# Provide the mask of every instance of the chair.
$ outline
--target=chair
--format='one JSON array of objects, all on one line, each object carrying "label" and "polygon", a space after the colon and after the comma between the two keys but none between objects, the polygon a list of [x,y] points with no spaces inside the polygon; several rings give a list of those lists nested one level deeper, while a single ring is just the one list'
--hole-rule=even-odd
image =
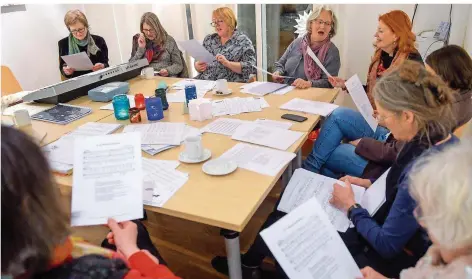
[{"label": "chair", "polygon": [[23,90],[19,83],[12,72],[9,67],[1,65],[1,95],[4,96],[19,92]]}]

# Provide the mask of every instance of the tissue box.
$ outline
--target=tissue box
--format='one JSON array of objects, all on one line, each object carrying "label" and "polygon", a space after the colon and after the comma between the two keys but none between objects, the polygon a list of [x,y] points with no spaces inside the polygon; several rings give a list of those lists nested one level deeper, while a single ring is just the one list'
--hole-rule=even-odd
[{"label": "tissue box", "polygon": [[212,119],[212,105],[211,100],[203,98],[199,98],[201,99],[196,99],[190,100],[189,104],[188,105],[190,120],[203,121],[207,120],[208,119]]},{"label": "tissue box", "polygon": [[101,102],[108,102],[112,100],[115,95],[123,94],[127,94],[129,90],[129,83],[127,82],[111,82],[113,83],[108,83],[95,88],[88,91],[88,95],[91,100]]}]

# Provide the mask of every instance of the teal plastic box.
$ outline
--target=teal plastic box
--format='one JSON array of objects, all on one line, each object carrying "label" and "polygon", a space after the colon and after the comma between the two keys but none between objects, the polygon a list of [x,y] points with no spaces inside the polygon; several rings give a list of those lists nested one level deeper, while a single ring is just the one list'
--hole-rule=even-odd
[{"label": "teal plastic box", "polygon": [[123,94],[127,94],[129,90],[129,83],[127,82],[112,82],[100,86],[96,88],[92,89],[88,91],[88,95],[91,100],[99,102],[108,102],[112,100],[115,95]]}]

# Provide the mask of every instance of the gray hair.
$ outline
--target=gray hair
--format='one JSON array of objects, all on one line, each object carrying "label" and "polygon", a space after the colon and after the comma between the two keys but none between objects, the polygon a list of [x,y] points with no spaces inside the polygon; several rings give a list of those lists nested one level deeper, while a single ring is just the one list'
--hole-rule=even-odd
[{"label": "gray hair", "polygon": [[469,139],[458,144],[446,148],[442,151],[418,159],[410,173],[410,192],[413,198],[417,201],[418,207],[416,211],[417,218],[427,229],[429,234],[435,238],[440,244],[450,249],[455,249],[472,245],[472,143]]},{"label": "gray hair", "polygon": [[306,29],[308,34],[312,33],[311,32],[311,23],[318,18],[323,10],[330,12],[330,13],[332,17],[332,23],[331,30],[329,34],[330,38],[331,38],[335,36],[337,32],[337,28],[338,24],[336,15],[332,9],[325,5],[318,5],[320,6],[314,7],[313,11],[307,20],[306,25]]}]

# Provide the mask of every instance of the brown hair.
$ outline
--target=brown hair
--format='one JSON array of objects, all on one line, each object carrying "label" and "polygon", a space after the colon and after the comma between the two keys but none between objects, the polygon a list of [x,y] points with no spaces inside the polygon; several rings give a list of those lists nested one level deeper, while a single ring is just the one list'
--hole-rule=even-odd
[{"label": "brown hair", "polygon": [[374,88],[374,99],[384,108],[395,113],[399,113],[403,111],[411,111],[414,115],[415,123],[418,129],[418,133],[420,137],[426,136],[429,143],[431,143],[430,134],[446,136],[451,132],[455,122],[451,109],[451,105],[455,98],[454,93],[441,78],[426,71],[423,65],[417,62],[407,60],[396,69],[381,78]]},{"label": "brown hair", "polygon": [[472,60],[466,51],[462,48],[456,45],[449,45],[432,52],[426,59],[426,63],[440,76],[447,82],[452,89],[457,90],[472,90]]},{"label": "brown hair", "polygon": [[416,35],[412,31],[412,24],[410,19],[408,15],[404,12],[400,10],[394,10],[379,16],[379,20],[386,24],[398,38],[398,48],[400,52],[409,53],[417,51],[415,47]]},{"label": "brown hair", "polygon": [[79,10],[71,10],[67,12],[64,18],[64,22],[69,31],[69,26],[74,24],[78,22],[82,23],[88,30],[89,28],[88,20],[84,14],[84,13]]},{"label": "brown hair", "polygon": [[228,26],[230,29],[230,33],[231,35],[237,26],[237,21],[236,17],[234,13],[231,8],[225,7],[221,7],[216,9],[212,12],[212,16],[221,18]]},{"label": "brown hair", "polygon": [[143,24],[145,23],[150,26],[154,31],[156,35],[156,37],[154,40],[155,43],[160,46],[163,46],[165,42],[167,39],[167,35],[168,35],[166,31],[161,24],[158,18],[154,13],[150,12],[147,12],[142,15],[140,22],[140,29],[142,34],[143,32]]},{"label": "brown hair", "polygon": [[47,268],[53,255],[54,248],[64,242],[69,233],[66,216],[60,203],[60,196],[57,188],[53,182],[48,164],[40,149],[27,135],[20,131],[12,128],[2,126],[1,149],[1,213],[2,223],[1,268],[2,274],[7,274],[16,277],[27,272],[32,274],[43,271]]}]

